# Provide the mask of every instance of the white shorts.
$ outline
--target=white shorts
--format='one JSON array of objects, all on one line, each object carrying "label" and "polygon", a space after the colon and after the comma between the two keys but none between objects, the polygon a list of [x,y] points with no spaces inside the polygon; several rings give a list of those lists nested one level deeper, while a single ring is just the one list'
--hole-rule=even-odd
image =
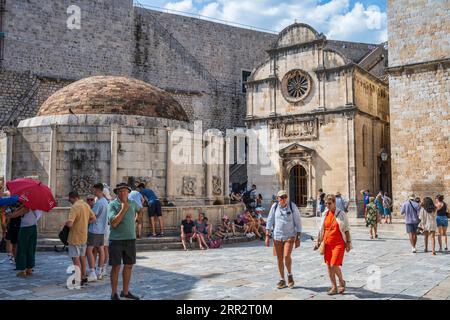
[{"label": "white shorts", "polygon": [[85,244],[83,245],[69,245],[68,248],[68,254],[70,258],[73,258],[86,256],[86,251],[87,245]]}]

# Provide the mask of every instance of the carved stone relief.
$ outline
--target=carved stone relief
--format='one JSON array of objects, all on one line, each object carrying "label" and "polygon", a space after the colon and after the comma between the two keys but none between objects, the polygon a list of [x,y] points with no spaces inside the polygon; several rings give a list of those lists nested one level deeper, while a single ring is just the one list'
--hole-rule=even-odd
[{"label": "carved stone relief", "polygon": [[222,183],[221,178],[217,176],[213,176],[212,183],[212,193],[215,195],[221,195],[222,193]]},{"label": "carved stone relief", "polygon": [[98,150],[74,149],[70,149],[68,153],[70,164],[70,175],[71,179],[70,184],[73,190],[77,191],[81,195],[86,195],[91,193],[90,189],[94,184],[98,182],[99,174],[99,170],[97,169],[98,155]]},{"label": "carved stone relief", "polygon": [[183,182],[182,193],[185,195],[195,195],[196,183],[196,177],[192,177],[186,176],[184,177],[183,178]]},{"label": "carved stone relief", "polygon": [[318,124],[317,119],[311,119],[313,120],[293,121],[287,121],[283,123],[279,123],[272,126],[280,130],[280,140],[288,140],[292,139],[301,140],[312,140],[318,138],[318,129],[317,131]]}]

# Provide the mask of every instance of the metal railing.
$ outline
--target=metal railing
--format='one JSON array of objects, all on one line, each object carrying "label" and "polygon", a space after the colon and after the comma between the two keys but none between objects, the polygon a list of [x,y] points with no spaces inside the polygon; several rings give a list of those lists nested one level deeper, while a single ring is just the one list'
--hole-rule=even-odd
[{"label": "metal railing", "polygon": [[31,82],[28,87],[25,91],[20,97],[16,108],[12,110],[7,118],[1,123],[1,128],[8,126],[14,126],[16,125],[15,121],[22,115],[24,115],[29,112],[32,105],[32,101],[35,95],[39,88],[40,83],[39,79],[30,73]]},{"label": "metal railing", "polygon": [[189,12],[180,11],[172,9],[164,8],[156,6],[143,4],[138,1],[139,0],[134,0],[134,5],[138,7],[146,8],[165,13],[182,15],[207,21],[214,22],[230,26],[247,29],[255,31],[268,33],[275,34],[279,34],[279,32],[274,30],[267,29],[239,23],[206,16],[195,13]]}]

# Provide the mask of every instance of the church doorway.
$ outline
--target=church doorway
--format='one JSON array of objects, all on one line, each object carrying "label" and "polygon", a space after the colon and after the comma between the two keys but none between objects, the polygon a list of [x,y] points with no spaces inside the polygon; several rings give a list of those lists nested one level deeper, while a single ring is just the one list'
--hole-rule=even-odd
[{"label": "church doorway", "polygon": [[304,167],[300,165],[297,165],[292,168],[290,172],[289,189],[289,196],[291,201],[295,203],[299,207],[307,207],[308,191],[307,189],[308,181],[307,173]]}]

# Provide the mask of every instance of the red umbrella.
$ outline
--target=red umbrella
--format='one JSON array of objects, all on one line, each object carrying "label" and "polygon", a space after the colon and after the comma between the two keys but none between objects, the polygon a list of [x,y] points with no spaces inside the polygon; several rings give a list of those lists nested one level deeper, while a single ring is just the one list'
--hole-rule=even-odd
[{"label": "red umbrella", "polygon": [[8,189],[12,195],[19,195],[19,201],[24,204],[28,208],[34,210],[39,210],[43,211],[48,212],[56,206],[56,202],[53,196],[50,188],[41,182],[33,179],[27,178],[21,178],[5,183]]}]

